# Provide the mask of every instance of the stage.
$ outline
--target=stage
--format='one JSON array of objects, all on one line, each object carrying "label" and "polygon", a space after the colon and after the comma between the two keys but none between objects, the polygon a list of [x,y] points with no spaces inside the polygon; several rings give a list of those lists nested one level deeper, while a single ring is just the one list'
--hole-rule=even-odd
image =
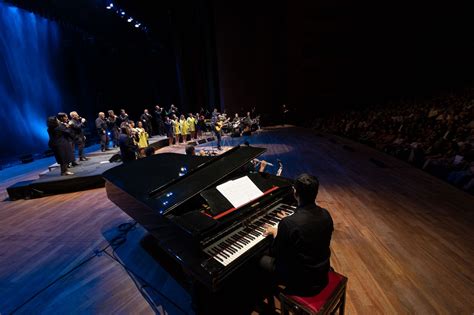
[{"label": "stage", "polygon": [[[320,188],[317,203],[331,212],[334,222],[331,263],[335,270],[349,277],[346,310],[347,314],[440,313],[472,314],[474,307],[474,231],[474,197],[404,162],[360,144],[333,136],[317,134],[311,130],[293,127],[266,128],[248,137],[223,137],[222,146],[228,148],[248,141],[250,145],[268,148],[261,158],[275,165],[265,170],[276,174],[278,158],[283,164],[282,176],[293,178],[304,171],[319,176]],[[149,314],[166,312],[170,314],[193,314],[189,289],[160,266],[142,244],[146,234],[143,228],[129,224],[132,220],[107,198],[104,187],[59,194],[31,200],[9,200],[6,189],[17,182],[35,180],[49,165],[47,159],[9,170],[10,177],[3,174],[0,184],[1,197],[0,224],[0,313],[100,313]],[[184,143],[176,146],[160,148],[157,152],[175,152],[184,154]],[[197,150],[212,152],[215,141],[197,145]],[[237,298],[227,306],[231,309],[240,303]],[[244,286],[252,287],[253,283],[247,281]]]},{"label": "stage", "polygon": [[[96,145],[87,150],[88,161],[78,161],[78,165],[69,169],[75,175],[65,176],[61,176],[58,164],[54,162],[38,174],[38,178],[30,180],[22,181],[16,183],[7,188],[8,195],[10,200],[38,198],[46,196],[90,189],[104,187],[105,183],[102,177],[102,173],[111,168],[121,163],[119,148],[111,148],[102,153],[99,147]],[[149,139],[149,144],[156,149],[164,147],[168,145],[168,139],[163,136],[156,136]],[[40,162],[38,164],[44,164]]]}]

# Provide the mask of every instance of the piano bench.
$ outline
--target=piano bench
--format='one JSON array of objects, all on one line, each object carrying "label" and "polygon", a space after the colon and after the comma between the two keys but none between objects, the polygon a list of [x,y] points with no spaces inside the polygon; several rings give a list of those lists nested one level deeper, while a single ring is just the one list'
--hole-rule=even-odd
[{"label": "piano bench", "polygon": [[333,314],[338,310],[340,315],[344,315],[347,279],[346,277],[331,270],[328,275],[329,279],[328,285],[320,292],[313,296],[307,297],[303,297],[291,295],[287,295],[283,293],[279,294],[281,305],[281,314],[285,315],[290,313],[297,314]]}]

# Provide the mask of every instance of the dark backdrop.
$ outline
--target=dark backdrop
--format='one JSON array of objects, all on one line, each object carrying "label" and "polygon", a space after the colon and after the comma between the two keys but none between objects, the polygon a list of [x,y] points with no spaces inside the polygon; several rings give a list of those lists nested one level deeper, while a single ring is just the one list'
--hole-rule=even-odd
[{"label": "dark backdrop", "polygon": [[[11,0],[17,4],[34,12],[0,16],[1,35],[2,87],[10,87],[10,91],[1,93],[1,118],[5,125],[0,158],[46,149],[45,129],[43,123],[47,116],[61,110],[75,110],[88,119],[91,128],[98,111],[126,108],[135,120],[145,107],[151,108],[157,103],[168,107],[173,102],[184,112],[195,111],[201,107],[225,109],[228,113],[243,112],[255,106],[272,124],[281,104],[286,103],[300,117],[307,117],[308,112],[323,112],[351,106],[364,106],[406,96],[419,96],[435,94],[442,90],[471,84],[474,67],[473,19],[469,15],[469,8],[459,3],[445,3],[441,6],[431,2],[398,1],[394,2],[309,0],[293,1],[282,0],[268,1],[166,0],[162,1],[118,0],[113,2],[149,26],[150,33],[141,32],[104,8],[107,1],[86,0],[76,1],[49,0],[43,1]],[[42,64],[37,54],[22,52],[30,66],[20,71],[14,70],[4,56],[15,56],[15,49],[7,35],[17,30],[19,24],[27,34],[34,34],[43,26],[43,40],[21,36],[23,44],[46,48]],[[11,86],[23,88],[27,85],[7,83],[19,76],[38,90],[28,108],[22,105],[29,92]],[[42,87],[45,73],[54,84],[54,93]],[[29,27],[27,20],[37,18],[44,22]],[[35,67],[46,71],[28,71]]]},{"label": "dark backdrop", "polygon": [[0,2],[0,115],[2,123],[2,144],[0,148],[0,159],[3,163],[18,159],[20,155],[45,151],[47,147],[46,118],[61,111],[68,112],[74,110],[87,119],[91,135],[95,136],[94,121],[99,111],[126,109],[135,120],[146,106],[151,109],[157,103],[169,104],[173,102],[179,103],[182,97],[178,88],[176,62],[173,49],[150,38],[122,21],[107,23],[107,18],[114,18],[102,13],[105,22],[112,29],[106,31],[99,29],[87,31],[75,25],[64,22],[64,17],[46,18],[35,12],[31,12]]},{"label": "dark backdrop", "polygon": [[402,97],[435,94],[442,90],[471,84],[474,67],[474,53],[473,23],[467,3],[455,2],[394,1],[390,2],[330,0],[274,1],[255,1],[243,0],[236,2],[213,1],[215,14],[216,44],[219,69],[221,99],[229,111],[238,110],[241,106],[256,105],[261,112],[276,113],[283,102],[295,108],[300,116],[309,111],[323,112],[349,106],[364,106]]}]

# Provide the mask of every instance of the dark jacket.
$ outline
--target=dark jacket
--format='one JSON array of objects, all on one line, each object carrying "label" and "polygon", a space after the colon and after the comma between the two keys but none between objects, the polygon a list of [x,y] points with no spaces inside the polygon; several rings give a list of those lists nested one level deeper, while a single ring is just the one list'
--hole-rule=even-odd
[{"label": "dark jacket", "polygon": [[84,133],[83,129],[86,127],[85,125],[81,120],[71,119],[69,123],[72,132],[72,136],[75,141],[84,141]]},{"label": "dark jacket", "polygon": [[275,258],[275,262],[276,272],[281,282],[287,286],[287,290],[292,294],[304,296],[316,294],[327,285],[328,279],[327,275],[330,267],[329,259],[330,257],[330,242],[333,229],[333,221],[328,211],[314,204],[309,204],[296,210],[294,214],[281,220],[278,226],[277,236],[272,245],[272,253]]},{"label": "dark jacket", "polygon": [[66,127],[62,122],[57,127],[53,128],[48,128],[49,140],[48,145],[52,150],[55,156],[56,160],[58,164],[66,164],[70,163],[74,161],[74,153],[71,144],[72,139],[72,134],[71,129]]},{"label": "dark jacket", "polygon": [[107,124],[105,120],[99,117],[95,120],[96,131],[97,130],[99,136],[106,134],[107,128]]},{"label": "dark jacket", "polygon": [[134,143],[132,138],[126,134],[122,133],[119,138],[119,144],[122,160],[123,162],[127,162],[132,161],[136,159],[136,153],[137,147]]}]

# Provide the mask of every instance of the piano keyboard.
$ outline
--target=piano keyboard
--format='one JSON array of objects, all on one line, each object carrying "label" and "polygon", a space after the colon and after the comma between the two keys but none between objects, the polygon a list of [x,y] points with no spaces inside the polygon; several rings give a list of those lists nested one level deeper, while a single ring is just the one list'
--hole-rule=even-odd
[{"label": "piano keyboard", "polygon": [[212,257],[224,266],[228,265],[267,237],[263,235],[265,223],[266,224],[277,227],[280,220],[276,214],[281,211],[289,215],[293,214],[296,207],[283,204],[279,204],[270,209],[264,214],[254,220],[246,226],[239,228],[205,249],[203,251]]}]

